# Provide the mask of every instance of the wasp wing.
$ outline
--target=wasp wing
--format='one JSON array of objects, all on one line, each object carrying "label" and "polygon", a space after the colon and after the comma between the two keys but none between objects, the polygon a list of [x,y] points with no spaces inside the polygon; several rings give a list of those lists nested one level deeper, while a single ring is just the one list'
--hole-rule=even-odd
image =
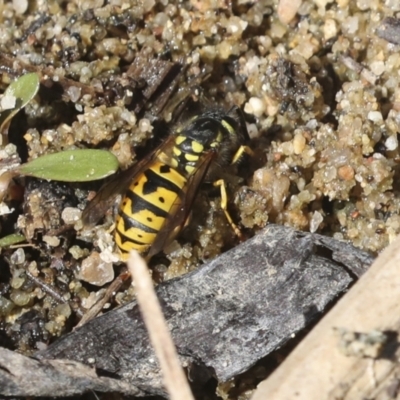
[{"label": "wasp wing", "polygon": [[170,136],[162,143],[149,155],[127,169],[115,175],[101,187],[93,199],[89,203],[84,210],[82,216],[82,220],[85,226],[89,227],[93,226],[101,219],[114,203],[117,197],[125,194],[134,177],[138,175],[145,170],[152,164],[162,151],[166,151],[174,142],[174,136]]},{"label": "wasp wing", "polygon": [[181,194],[176,201],[169,214],[163,226],[157,235],[147,254],[147,259],[158,253],[171,243],[183,227],[191,211],[194,200],[199,188],[207,173],[209,167],[216,155],[215,151],[209,151],[202,156],[196,169],[189,178]]}]

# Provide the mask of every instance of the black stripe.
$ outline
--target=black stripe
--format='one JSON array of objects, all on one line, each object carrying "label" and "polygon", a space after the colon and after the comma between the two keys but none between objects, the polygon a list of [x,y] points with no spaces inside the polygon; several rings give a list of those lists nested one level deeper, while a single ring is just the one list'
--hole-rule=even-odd
[{"label": "black stripe", "polygon": [[133,243],[139,245],[148,245],[148,243],[144,243],[140,242],[128,237],[122,233],[118,230],[117,229],[117,233],[120,237],[121,244],[123,244],[127,242]]},{"label": "black stripe", "polygon": [[165,165],[161,165],[160,168],[160,173],[165,174],[170,172],[171,171],[171,167],[169,165],[163,164]]},{"label": "black stripe", "polygon": [[130,190],[128,190],[126,194],[126,198],[127,196],[131,201],[132,206],[131,209],[132,217],[136,213],[140,211],[147,210],[159,217],[167,218],[168,214],[168,213],[157,206],[149,202]]},{"label": "black stripe", "polygon": [[[153,193],[160,187],[175,193],[180,193],[181,189],[179,186],[160,175],[149,169],[144,172],[145,177],[147,178],[147,182],[143,186],[143,194],[148,195]],[[162,174],[162,166],[160,169]]]},{"label": "black stripe", "polygon": [[153,233],[155,234],[159,232],[155,229],[145,225],[135,219],[130,217],[123,212],[120,212],[120,217],[122,218],[124,225],[124,230],[126,231],[132,228],[136,229],[136,228],[147,233]]}]

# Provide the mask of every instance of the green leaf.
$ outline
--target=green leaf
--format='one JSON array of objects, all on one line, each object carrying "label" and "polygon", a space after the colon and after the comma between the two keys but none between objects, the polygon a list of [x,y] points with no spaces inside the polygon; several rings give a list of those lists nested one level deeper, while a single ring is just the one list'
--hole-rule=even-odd
[{"label": "green leaf", "polygon": [[20,77],[9,85],[4,93],[4,97],[15,98],[15,103],[14,107],[0,112],[0,132],[3,132],[3,130],[6,125],[15,114],[21,109],[35,96],[38,91],[40,83],[39,76],[35,73],[30,73]]},{"label": "green leaf", "polygon": [[26,239],[25,236],[21,234],[11,234],[9,235],[4,237],[0,239],[0,248],[6,247],[20,243],[27,240]]},{"label": "green leaf", "polygon": [[43,179],[71,182],[85,182],[100,179],[108,176],[114,173],[118,168],[118,160],[112,153],[103,150],[85,149],[79,149],[75,150],[70,150],[42,156],[27,163],[22,165],[18,169],[19,173]]}]

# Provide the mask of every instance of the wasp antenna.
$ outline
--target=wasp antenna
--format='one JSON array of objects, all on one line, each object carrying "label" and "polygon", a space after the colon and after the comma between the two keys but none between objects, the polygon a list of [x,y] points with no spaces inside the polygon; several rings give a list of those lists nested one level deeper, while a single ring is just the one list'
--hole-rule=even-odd
[{"label": "wasp antenna", "polygon": [[228,112],[228,115],[230,115],[234,116],[239,125],[239,127],[244,136],[246,142],[250,141],[250,137],[248,132],[244,113],[242,109],[236,105],[233,105]]}]

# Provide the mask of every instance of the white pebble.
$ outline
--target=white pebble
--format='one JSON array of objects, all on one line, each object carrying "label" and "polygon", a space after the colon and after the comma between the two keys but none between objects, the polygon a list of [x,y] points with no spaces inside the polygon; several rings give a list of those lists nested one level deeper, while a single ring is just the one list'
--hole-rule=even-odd
[{"label": "white pebble", "polygon": [[149,120],[145,118],[144,118],[139,121],[139,130],[144,133],[146,132],[150,132],[154,129],[153,128]]},{"label": "white pebble", "polygon": [[12,264],[23,264],[25,261],[25,253],[23,248],[19,248],[11,255],[10,259]]},{"label": "white pebble", "polygon": [[78,101],[81,95],[81,88],[74,86],[72,86],[67,89],[68,96],[69,95],[72,102],[74,103]]},{"label": "white pebble", "polygon": [[13,7],[17,15],[18,14],[23,14],[27,11],[28,7],[28,1],[26,0],[13,0]]},{"label": "white pebble", "polygon": [[370,64],[370,69],[375,75],[379,76],[383,73],[385,72],[385,63],[382,61],[375,61]]},{"label": "white pebble", "polygon": [[302,3],[302,0],[280,0],[278,5],[277,12],[280,21],[286,24],[290,23],[293,19],[298,11]]},{"label": "white pebble", "polygon": [[336,36],[337,34],[337,27],[336,23],[334,19],[327,19],[325,22],[323,29],[324,35],[325,40],[328,40]]},{"label": "white pebble", "polygon": [[6,95],[1,98],[1,100],[0,105],[2,110],[6,110],[15,108],[16,102],[16,97],[15,97],[11,95]]},{"label": "white pebble", "polygon": [[77,208],[70,207],[66,207],[62,212],[61,217],[66,224],[73,224],[79,220],[81,216],[82,212],[82,211]]},{"label": "white pebble", "polygon": [[[10,208],[4,203],[0,203],[0,216],[12,213],[14,210],[14,208]],[[7,185],[8,187],[8,184]]]},{"label": "white pebble", "polygon": [[254,116],[259,117],[263,114],[265,110],[265,106],[264,102],[260,99],[256,97],[251,97],[247,103],[245,104],[244,111],[249,114],[256,115]]},{"label": "white pebble", "polygon": [[396,135],[392,135],[388,137],[385,142],[385,147],[386,145],[387,150],[392,151],[398,148],[398,142],[397,137]]},{"label": "white pebble", "polygon": [[326,182],[330,182],[337,178],[337,171],[335,166],[329,166],[325,168],[324,175]]},{"label": "white pebble", "polygon": [[248,132],[250,139],[253,139],[259,137],[260,133],[258,129],[256,124],[248,124],[247,127]]},{"label": "white pebble", "polygon": [[298,155],[302,153],[304,149],[306,144],[306,140],[302,134],[302,133],[298,132],[300,133],[296,133],[293,141],[293,145],[294,153]]},{"label": "white pebble", "polygon": [[368,119],[376,123],[377,122],[382,122],[383,120],[383,119],[382,115],[380,111],[370,111],[368,114]]},{"label": "white pebble", "polygon": [[311,219],[310,224],[310,232],[312,233],[316,232],[318,228],[323,221],[323,217],[321,213],[317,211],[315,211]]},{"label": "white pebble", "polygon": [[43,241],[47,243],[49,245],[53,247],[55,247],[59,246],[60,243],[60,239],[55,236],[44,235],[43,237]]}]

